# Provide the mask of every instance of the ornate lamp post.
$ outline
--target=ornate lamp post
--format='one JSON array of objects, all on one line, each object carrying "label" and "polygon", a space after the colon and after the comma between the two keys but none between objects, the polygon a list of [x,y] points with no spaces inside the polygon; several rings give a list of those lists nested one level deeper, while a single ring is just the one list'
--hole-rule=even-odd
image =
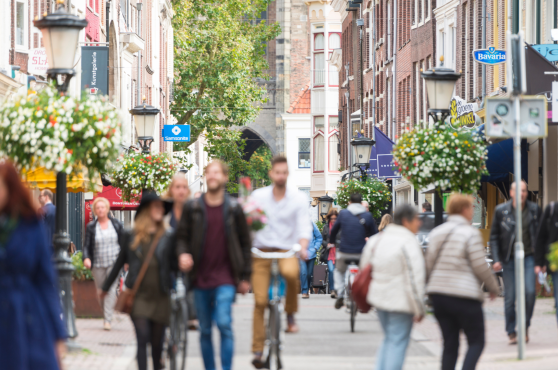
[{"label": "ornate lamp post", "polygon": [[324,220],[325,222],[325,218],[332,206],[334,199],[331,197],[326,193],[327,194],[318,198],[319,204],[319,212],[323,222]]},{"label": "ornate lamp post", "polygon": [[[366,178],[366,171],[365,169],[369,167],[370,163],[370,157],[373,145],[375,144],[375,141],[369,138],[363,137],[353,138],[350,143],[353,149],[353,166],[359,168],[361,172],[362,178]],[[363,170],[362,168],[366,168]]]},{"label": "ornate lamp post", "polygon": [[146,104],[146,99],[144,95],[143,100],[143,104],[135,107],[129,111],[132,115],[135,123],[138,134],[138,139],[142,147],[143,153],[149,153],[151,144],[154,140],[153,134],[155,127],[155,120],[160,111],[158,108]]},{"label": "ornate lamp post", "polygon": [[[436,122],[443,123],[450,113],[450,103],[454,93],[455,85],[461,74],[449,68],[439,67],[421,73],[422,78],[425,78],[429,108],[428,112],[430,116]],[[442,189],[437,188],[435,192],[435,202],[434,206],[435,218],[435,226],[443,224],[443,208]]]},{"label": "ornate lamp post", "polygon": [[[75,74],[74,65],[80,31],[88,24],[87,20],[78,17],[66,12],[63,6],[64,0],[56,0],[59,6],[57,11],[33,22],[36,27],[41,30],[49,65],[47,72],[48,77],[55,81],[58,90],[62,95],[66,92],[71,79]],[[53,240],[55,251],[55,258],[59,276],[60,297],[63,305],[63,316],[68,336],[74,339],[77,335],[73,305],[71,279],[73,267],[67,251],[71,241],[67,229],[67,207],[66,203],[67,187],[67,176],[65,172],[58,172],[56,178],[56,197],[57,201],[56,214],[56,231]],[[62,77],[63,81],[58,80]]]}]

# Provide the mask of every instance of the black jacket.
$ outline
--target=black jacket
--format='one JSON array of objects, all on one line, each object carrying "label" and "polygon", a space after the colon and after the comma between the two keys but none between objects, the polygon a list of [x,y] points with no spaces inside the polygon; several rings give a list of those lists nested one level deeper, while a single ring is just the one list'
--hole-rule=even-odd
[{"label": "black jacket", "polygon": [[340,211],[336,222],[331,229],[329,239],[336,240],[339,231],[342,231],[340,242],[338,249],[340,252],[357,254],[361,253],[366,243],[366,238],[378,233],[376,224],[371,214],[365,211],[357,216],[347,209],[344,209]]},{"label": "black jacket", "polygon": [[[231,266],[234,276],[236,282],[243,280],[249,281],[251,276],[251,244],[250,231],[241,205],[234,199],[225,194],[225,198],[223,206],[223,214],[227,244]],[[211,225],[207,225],[206,216],[206,208],[203,195],[202,197],[188,201],[185,206],[176,233],[176,253],[179,255],[185,253],[191,254],[194,262],[193,267],[189,275],[192,280],[196,279],[199,267],[203,254],[203,249],[206,232],[212,232]]]},{"label": "black jacket", "polygon": [[[86,227],[86,231],[82,258],[84,259],[89,258],[91,261],[91,267],[93,267],[95,263],[94,254],[95,248],[95,244],[96,226],[98,221],[97,219],[88,223]],[[124,229],[123,225],[120,221],[110,217],[109,218],[118,236],[118,242],[122,249],[122,237]]]},{"label": "black jacket", "polygon": [[[494,262],[506,263],[510,260],[515,241],[515,212],[512,206],[511,200],[496,207],[492,223],[490,237],[490,245]],[[534,250],[536,243],[537,234],[541,217],[541,208],[535,203],[527,201],[525,206],[528,208],[530,217],[529,227],[529,231],[531,238],[531,246]]]},{"label": "black jacket", "polygon": [[[326,221],[326,222],[323,227],[322,232],[322,246],[326,249],[327,249],[327,245],[330,243],[329,240],[330,233],[329,222]],[[334,243],[336,247],[338,247],[340,242],[341,236],[341,232],[340,230],[337,234],[336,239]]]},{"label": "black jacket", "polygon": [[[122,239],[121,250],[115,263],[110,273],[103,284],[103,290],[108,291],[126,262],[129,266],[128,273],[125,283],[127,288],[132,289],[143,263],[144,257],[139,246],[136,250],[132,250],[131,246],[135,236],[132,230],[127,230],[122,233]],[[170,229],[163,234],[159,241],[153,258],[156,258],[159,266],[159,278],[162,292],[169,294],[172,286],[171,271],[177,271],[177,259],[173,247],[175,242],[174,237],[174,232]]]},{"label": "black jacket", "polygon": [[551,202],[545,209],[540,222],[539,230],[535,246],[535,266],[546,266],[548,262],[546,257],[549,252],[549,246],[558,240],[558,208],[558,202]]}]

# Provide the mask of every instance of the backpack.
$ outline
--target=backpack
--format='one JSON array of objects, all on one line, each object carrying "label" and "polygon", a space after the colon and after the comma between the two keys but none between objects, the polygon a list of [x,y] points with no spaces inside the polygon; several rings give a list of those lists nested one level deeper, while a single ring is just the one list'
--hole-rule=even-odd
[{"label": "backpack", "polygon": [[372,235],[372,231],[370,225],[366,223],[366,219],[363,216],[364,213],[362,213],[355,216],[359,218],[359,223],[364,226],[365,230],[366,237],[368,237]]}]

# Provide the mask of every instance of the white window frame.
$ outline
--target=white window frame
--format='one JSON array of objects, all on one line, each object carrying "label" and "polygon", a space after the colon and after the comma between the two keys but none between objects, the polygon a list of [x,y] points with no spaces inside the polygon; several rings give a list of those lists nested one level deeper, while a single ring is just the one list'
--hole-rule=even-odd
[{"label": "white window frame", "polygon": [[[28,5],[27,1],[23,0],[15,0],[14,3],[14,30],[13,28],[15,38],[14,42],[16,51],[21,51],[28,52],[29,46],[29,28],[28,9]],[[24,22],[23,27],[23,44],[17,44],[17,7],[18,3],[23,4],[24,13],[23,22]]]}]

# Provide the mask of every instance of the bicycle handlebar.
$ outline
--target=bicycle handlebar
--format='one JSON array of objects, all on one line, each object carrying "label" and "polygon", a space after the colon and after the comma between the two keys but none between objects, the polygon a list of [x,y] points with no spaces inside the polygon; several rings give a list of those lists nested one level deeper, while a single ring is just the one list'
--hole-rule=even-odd
[{"label": "bicycle handlebar", "polygon": [[253,247],[251,248],[251,252],[256,255],[260,258],[269,259],[282,259],[289,258],[293,256],[301,250],[302,248],[299,244],[295,244],[292,249],[289,250],[285,252],[265,252],[257,248]]}]

